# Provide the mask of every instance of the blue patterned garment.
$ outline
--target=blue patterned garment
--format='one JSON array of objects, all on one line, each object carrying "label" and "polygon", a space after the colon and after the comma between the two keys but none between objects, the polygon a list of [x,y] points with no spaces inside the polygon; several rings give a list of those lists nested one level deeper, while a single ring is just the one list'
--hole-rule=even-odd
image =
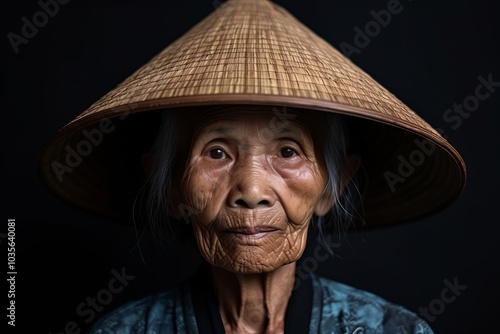
[{"label": "blue patterned garment", "polygon": [[[309,334],[432,334],[433,332],[427,323],[403,307],[393,304],[371,293],[354,288],[347,285],[311,274],[312,286],[312,307],[309,328]],[[188,282],[176,288],[129,303],[100,319],[92,327],[89,334],[193,334],[200,333],[198,327],[192,300],[191,286]]]}]

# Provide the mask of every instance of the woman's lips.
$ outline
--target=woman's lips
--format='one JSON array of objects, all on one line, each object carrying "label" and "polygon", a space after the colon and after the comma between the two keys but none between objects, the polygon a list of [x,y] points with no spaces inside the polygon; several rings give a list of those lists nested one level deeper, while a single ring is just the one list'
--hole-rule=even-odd
[{"label": "woman's lips", "polygon": [[244,227],[240,228],[233,228],[225,230],[224,232],[229,233],[241,234],[246,235],[253,235],[272,232],[277,230],[276,228],[272,227]]},{"label": "woman's lips", "polygon": [[233,228],[224,230],[223,232],[239,239],[244,240],[255,240],[260,239],[272,233],[277,231],[279,229],[272,227],[244,227],[240,228]]}]

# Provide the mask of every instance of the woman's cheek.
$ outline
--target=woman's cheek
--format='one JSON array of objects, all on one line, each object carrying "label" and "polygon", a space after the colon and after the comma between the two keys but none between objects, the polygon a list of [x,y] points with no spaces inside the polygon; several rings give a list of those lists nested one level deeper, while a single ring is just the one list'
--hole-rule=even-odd
[{"label": "woman's cheek", "polygon": [[311,182],[317,181],[321,176],[316,169],[316,164],[304,159],[298,158],[293,160],[287,160],[279,159],[274,162],[273,166],[275,171],[285,180],[294,182],[290,185],[295,185],[295,183],[298,187],[302,187],[305,185],[311,187]]},{"label": "woman's cheek", "polygon": [[194,209],[195,214],[200,222],[207,223],[213,220],[217,214],[219,210],[218,208],[221,204],[224,186],[225,183],[223,171],[219,170],[218,171],[204,166],[198,166],[189,170],[192,174],[186,178],[185,189],[186,199]]},{"label": "woman's cheek", "polygon": [[209,200],[206,196],[210,193],[206,190],[207,182],[201,182],[207,178],[199,173],[197,166],[190,165],[186,170],[183,178],[182,187],[183,195],[183,199],[192,210],[193,213],[199,214],[205,207],[205,203]]},{"label": "woman's cheek", "polygon": [[326,182],[325,180],[319,172],[309,166],[302,166],[302,168],[293,170],[290,174],[282,173],[288,193],[283,204],[289,219],[294,223],[299,225],[308,222],[311,217],[312,217],[316,203],[320,197]]}]

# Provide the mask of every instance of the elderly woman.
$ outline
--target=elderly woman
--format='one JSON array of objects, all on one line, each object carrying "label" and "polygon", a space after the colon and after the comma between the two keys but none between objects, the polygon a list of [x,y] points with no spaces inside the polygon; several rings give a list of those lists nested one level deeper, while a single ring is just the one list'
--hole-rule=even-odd
[{"label": "elderly woman", "polygon": [[123,221],[134,211],[138,219],[171,236],[186,231],[196,243],[205,262],[194,276],[179,286],[124,305],[94,323],[91,333],[431,333],[430,327],[415,314],[380,297],[313,274],[296,285],[296,264],[304,251],[311,224],[323,235],[353,227],[381,225],[411,220],[441,209],[458,196],[464,184],[465,167],[458,153],[434,130],[400,101],[282,9],[266,0],[234,0],[228,2],[166,49],[59,132],[47,145],[41,155],[40,168],[42,179],[56,194],[92,212]]},{"label": "elderly woman", "polygon": [[[309,226],[313,217],[323,217],[333,209],[338,224],[343,216],[348,219],[355,214],[352,195],[358,193],[352,178],[360,165],[360,156],[349,153],[348,133],[342,116],[288,108],[285,118],[278,120],[270,107],[234,106],[209,108],[205,111],[188,115],[173,111],[165,115],[152,156],[145,156],[146,169],[151,172],[150,191],[147,200],[155,217],[161,216],[161,223],[183,224],[183,218],[188,218],[199,249],[208,266],[201,268],[196,277],[177,288],[127,305],[107,316],[94,325],[93,333],[321,333],[398,332],[430,332],[429,327],[412,313],[371,294],[314,275],[294,290],[296,263],[304,251]],[[177,220],[167,218],[166,211]]]}]

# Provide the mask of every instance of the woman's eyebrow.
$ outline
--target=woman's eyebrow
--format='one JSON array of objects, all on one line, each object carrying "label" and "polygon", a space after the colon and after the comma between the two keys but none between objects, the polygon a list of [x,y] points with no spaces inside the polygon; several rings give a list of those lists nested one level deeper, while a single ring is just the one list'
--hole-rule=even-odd
[{"label": "woman's eyebrow", "polygon": [[[289,133],[292,134],[300,134],[301,130],[304,130],[299,126],[282,126],[284,127],[278,126],[273,126],[270,123],[269,127],[265,127],[276,135],[281,135]],[[226,135],[236,132],[235,127],[230,125],[224,126],[226,125],[220,125],[218,126],[208,127],[202,132],[206,134],[217,134]]]},{"label": "woman's eyebrow", "polygon": [[227,134],[233,132],[234,132],[234,127],[230,126],[216,126],[218,127],[210,128],[206,131],[207,134],[216,133],[223,134]]},{"label": "woman's eyebrow", "polygon": [[274,132],[282,134],[283,133],[296,133],[297,131],[297,129],[296,128],[294,132],[293,129],[291,129],[287,127],[277,127],[275,128],[270,129]]}]

